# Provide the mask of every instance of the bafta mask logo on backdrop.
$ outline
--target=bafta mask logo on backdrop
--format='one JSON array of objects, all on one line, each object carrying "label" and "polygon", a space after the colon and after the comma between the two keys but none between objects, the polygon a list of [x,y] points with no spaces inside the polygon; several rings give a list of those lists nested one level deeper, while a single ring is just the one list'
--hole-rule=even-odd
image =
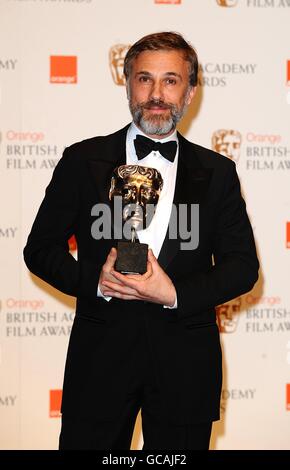
[{"label": "bafta mask logo on backdrop", "polygon": [[290,250],[290,222],[286,222],[286,248],[289,248]]},{"label": "bafta mask logo on backdrop", "polygon": [[287,80],[286,82],[287,86],[290,86],[290,60],[288,60],[287,63]]},{"label": "bafta mask logo on backdrop", "polygon": [[220,333],[233,333],[236,331],[238,323],[239,315],[241,309],[242,301],[241,296],[229,302],[220,305],[216,307],[216,312],[218,325]]},{"label": "bafta mask logo on backdrop", "polygon": [[212,149],[218,153],[220,153],[233,160],[236,162],[238,162],[240,155],[240,150],[242,138],[240,132],[233,130],[220,129],[214,132],[212,138]]},{"label": "bafta mask logo on backdrop", "polygon": [[154,0],[155,2],[155,4],[181,4],[181,0]]},{"label": "bafta mask logo on backdrop", "polygon": [[109,55],[109,59],[111,74],[116,85],[125,86],[126,82],[125,77],[123,72],[124,60],[125,56],[131,45],[125,44],[116,44],[110,48]]},{"label": "bafta mask logo on backdrop", "polygon": [[62,394],[62,390],[57,389],[59,390],[50,390],[50,398],[49,413],[49,417],[52,418],[59,418],[61,415],[61,411],[60,413],[61,408]]},{"label": "bafta mask logo on backdrop", "polygon": [[239,0],[217,0],[218,5],[224,7],[233,7],[237,5],[238,1]]},{"label": "bafta mask logo on backdrop", "polygon": [[77,84],[77,56],[50,56],[50,83],[55,84]]}]

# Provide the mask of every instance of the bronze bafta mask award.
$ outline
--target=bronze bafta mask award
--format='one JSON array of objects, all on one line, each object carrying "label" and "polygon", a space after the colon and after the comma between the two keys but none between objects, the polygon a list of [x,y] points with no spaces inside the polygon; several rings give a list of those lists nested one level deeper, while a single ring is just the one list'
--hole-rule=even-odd
[{"label": "bronze bafta mask award", "polygon": [[[146,272],[147,266],[148,244],[139,243],[137,236],[137,231],[147,228],[152,220],[163,184],[162,176],[157,169],[134,165],[123,165],[114,169],[111,181],[111,185],[109,195],[111,202],[119,197],[121,203],[119,207],[122,212],[122,229],[123,237],[126,241],[119,241],[117,247],[117,259],[115,265],[116,270],[123,273],[137,273],[142,274]],[[116,204],[114,204],[114,210],[116,210]]]}]

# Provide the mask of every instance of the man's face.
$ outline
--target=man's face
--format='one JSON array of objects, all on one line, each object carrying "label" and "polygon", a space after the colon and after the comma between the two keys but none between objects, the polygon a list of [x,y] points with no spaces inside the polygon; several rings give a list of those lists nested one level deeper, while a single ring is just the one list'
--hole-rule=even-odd
[{"label": "man's face", "polygon": [[182,52],[173,50],[167,51],[144,51],[137,56],[132,62],[130,75],[127,85],[127,92],[130,110],[134,121],[139,128],[147,135],[157,138],[163,136],[170,135],[185,112],[194,95],[196,88],[189,85],[189,64],[183,57]]}]

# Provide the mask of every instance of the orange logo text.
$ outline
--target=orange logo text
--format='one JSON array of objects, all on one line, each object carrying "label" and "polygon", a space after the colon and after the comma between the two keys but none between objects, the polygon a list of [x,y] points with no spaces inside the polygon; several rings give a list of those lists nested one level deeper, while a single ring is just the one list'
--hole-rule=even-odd
[{"label": "orange logo text", "polygon": [[57,84],[73,84],[77,83],[77,56],[50,56],[50,83]]}]

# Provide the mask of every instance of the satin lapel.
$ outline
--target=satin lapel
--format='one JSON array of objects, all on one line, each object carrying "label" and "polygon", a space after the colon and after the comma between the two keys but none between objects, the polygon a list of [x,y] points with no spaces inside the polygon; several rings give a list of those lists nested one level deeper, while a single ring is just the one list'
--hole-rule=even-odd
[{"label": "satin lapel", "polygon": [[[177,218],[174,213],[175,209],[173,208],[169,225],[174,223],[174,218],[179,221],[179,204],[187,204],[187,216],[190,221],[190,204],[198,204],[202,206],[207,194],[212,175],[212,168],[204,168],[193,145],[178,133],[179,145],[178,167],[177,170],[175,190],[173,203],[176,208]],[[169,238],[169,227],[168,229],[158,259],[159,264],[165,269],[177,254],[180,249],[180,244],[182,240],[180,237],[179,223],[177,223],[177,237]]]},{"label": "satin lapel", "polygon": [[112,173],[114,168],[120,165],[126,164],[126,135],[129,124],[114,135],[110,136],[100,144],[99,150],[98,148],[94,157],[88,160],[88,169],[96,189],[98,202],[110,204],[109,197],[109,192]]}]

